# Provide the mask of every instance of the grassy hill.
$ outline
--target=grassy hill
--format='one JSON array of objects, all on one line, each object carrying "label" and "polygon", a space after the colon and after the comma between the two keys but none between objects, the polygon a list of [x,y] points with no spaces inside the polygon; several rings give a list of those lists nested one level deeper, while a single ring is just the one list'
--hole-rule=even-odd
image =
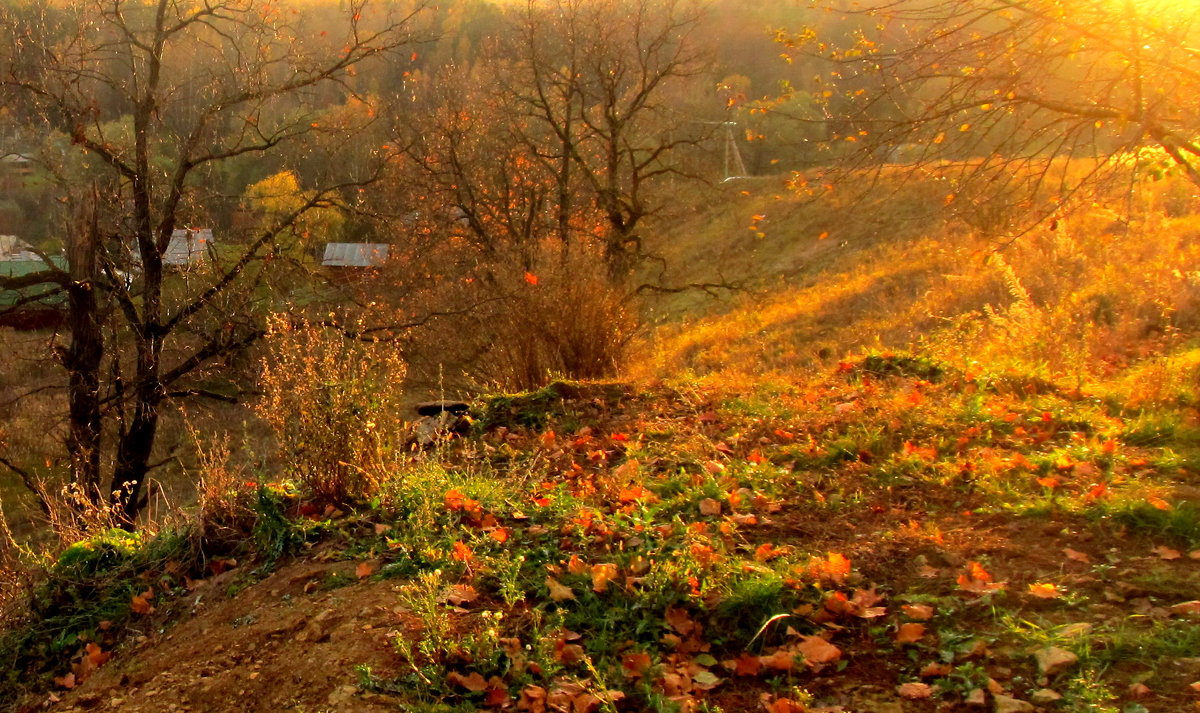
[{"label": "grassy hill", "polygon": [[[1197,217],[1161,186],[1130,222],[1102,204],[1048,222],[997,252],[998,239],[959,226],[929,186],[911,186],[866,205],[830,196],[814,204],[766,180],[728,185],[705,208],[671,221],[658,248],[673,266],[663,284],[728,283],[737,291],[672,293],[657,300],[623,379],[599,383],[555,383],[539,391],[479,398],[468,430],[424,449],[407,446],[408,426],[326,422],[368,432],[366,458],[307,472],[238,472],[217,448],[208,459],[199,510],[138,536],[104,532],[70,548],[10,589],[8,631],[0,639],[0,698],[11,710],[230,711],[444,710],[591,711],[1181,711],[1200,703],[1200,493],[1196,390]],[[333,498],[325,475],[342,472],[351,498]]]}]

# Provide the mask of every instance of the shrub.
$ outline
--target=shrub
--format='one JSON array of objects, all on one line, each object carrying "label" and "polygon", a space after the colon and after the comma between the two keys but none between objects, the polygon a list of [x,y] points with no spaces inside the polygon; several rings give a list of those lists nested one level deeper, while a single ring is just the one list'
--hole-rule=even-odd
[{"label": "shrub", "polygon": [[365,338],[361,322],[342,332],[323,328],[304,321],[293,322],[279,316],[270,321],[261,383],[264,395],[256,407],[257,413],[268,423],[277,441],[286,475],[295,480],[305,495],[340,504],[366,493],[370,486],[370,465],[378,462],[402,441],[401,385],[407,369],[394,343]]}]

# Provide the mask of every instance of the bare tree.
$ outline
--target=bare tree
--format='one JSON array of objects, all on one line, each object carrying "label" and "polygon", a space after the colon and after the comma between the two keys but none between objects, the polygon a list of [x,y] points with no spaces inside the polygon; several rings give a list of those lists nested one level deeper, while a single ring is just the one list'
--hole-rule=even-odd
[{"label": "bare tree", "polygon": [[812,27],[779,37],[793,55],[824,69],[805,89],[822,99],[823,113],[811,119],[826,126],[828,167],[853,171],[859,179],[903,165],[933,172],[950,181],[945,200],[960,205],[965,216],[996,195],[1031,208],[1038,194],[1041,213],[1052,212],[1076,190],[1124,168],[1179,171],[1200,186],[1199,101],[1195,89],[1200,70],[1198,11],[1193,5],[1162,0],[981,0],[896,0],[870,3],[827,3],[828,13]]},{"label": "bare tree", "polygon": [[700,13],[682,0],[531,0],[507,13],[475,67],[452,67],[419,90],[433,99],[428,121],[412,126],[409,158],[430,183],[425,195],[439,194],[473,243],[483,246],[554,239],[564,249],[595,243],[614,284],[623,281],[641,256],[640,231],[646,217],[658,211],[666,178],[679,175],[679,155],[705,132],[677,107],[678,93],[705,65],[697,36]]},{"label": "bare tree", "polygon": [[[65,4],[39,0],[0,8],[0,89],[17,101],[29,120],[67,137],[60,151],[74,168],[60,184],[63,199],[76,206],[66,234],[70,267],[61,270],[47,259],[47,270],[18,279],[0,278],[0,288],[16,288],[40,282],[55,283],[69,294],[69,341],[60,358],[68,376],[69,425],[67,448],[74,480],[92,498],[112,497],[125,520],[132,524],[144,502],[143,486],[150,467],[162,410],[173,397],[199,392],[186,381],[218,359],[242,349],[263,335],[261,321],[249,318],[278,239],[310,209],[338,203],[342,191],[374,179],[370,166],[346,172],[332,159],[320,186],[311,186],[297,205],[210,256],[207,267],[183,275],[173,272],[166,256],[175,231],[204,219],[209,186],[218,168],[250,157],[331,147],[313,107],[319,92],[350,93],[354,68],[406,44],[416,9],[374,5],[366,0],[344,2],[339,26],[310,27],[288,8],[258,0],[94,0]],[[114,433],[108,488],[102,487],[106,433]]]}]

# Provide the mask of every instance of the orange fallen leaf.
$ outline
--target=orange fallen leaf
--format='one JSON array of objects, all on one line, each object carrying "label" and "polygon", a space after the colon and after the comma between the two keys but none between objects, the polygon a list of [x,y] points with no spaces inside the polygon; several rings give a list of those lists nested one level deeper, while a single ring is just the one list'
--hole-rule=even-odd
[{"label": "orange fallen leaf", "polygon": [[788,698],[778,698],[772,699],[771,695],[767,693],[763,693],[760,698],[760,702],[764,710],[768,713],[806,713],[807,709],[804,704]]},{"label": "orange fallen leaf", "polygon": [[583,560],[576,554],[572,554],[567,564],[568,572],[575,575],[580,575],[589,571],[589,568]]},{"label": "orange fallen leaf", "polygon": [[1178,559],[1182,556],[1180,551],[1174,549],[1166,546],[1158,546],[1151,549],[1151,551],[1158,555],[1162,560],[1173,560]]},{"label": "orange fallen leaf", "polygon": [[794,653],[787,649],[779,649],[768,655],[760,656],[759,660],[762,666],[775,671],[789,671],[793,669],[795,665],[795,660]]},{"label": "orange fallen leaf", "polygon": [[905,605],[901,607],[904,614],[910,618],[920,621],[926,621],[932,618],[934,614],[932,606],[916,604],[918,605]]},{"label": "orange fallen leaf", "polygon": [[367,560],[358,564],[355,570],[356,577],[359,579],[363,579],[372,575],[378,571],[380,565],[377,560]]},{"label": "orange fallen leaf", "polygon": [[726,668],[730,670],[737,676],[757,676],[762,668],[762,663],[759,657],[744,652],[735,659],[726,662]]},{"label": "orange fallen leaf", "polygon": [[1028,588],[1031,595],[1038,598],[1049,599],[1057,598],[1061,596],[1061,592],[1055,584],[1051,583],[1031,583]]},{"label": "orange fallen leaf", "polygon": [[624,673],[627,678],[636,678],[642,676],[650,667],[652,660],[650,654],[645,652],[629,652],[623,656],[621,662]]},{"label": "orange fallen leaf", "polygon": [[965,591],[980,594],[984,594],[1004,589],[1006,585],[1002,582],[994,582],[992,577],[977,561],[968,561],[967,566],[967,571],[957,577],[958,586]]},{"label": "orange fallen leaf", "polygon": [[696,622],[692,619],[685,609],[678,607],[669,607],[664,613],[664,619],[670,628],[682,636],[686,637],[696,631],[697,626]]},{"label": "orange fallen leaf", "polygon": [[467,675],[452,671],[445,676],[448,683],[461,687],[472,692],[482,692],[488,688],[488,684],[482,675],[477,672],[473,672]]},{"label": "orange fallen leaf", "polygon": [[148,601],[154,597],[153,589],[149,589],[140,594],[134,595],[131,599],[131,610],[135,613],[141,615],[147,615],[152,613],[156,610]]},{"label": "orange fallen leaf", "polygon": [[762,562],[766,562],[776,558],[783,554],[782,550],[776,548],[774,544],[770,543],[764,543],[756,548],[754,555],[755,561]]},{"label": "orange fallen leaf", "polygon": [[796,648],[805,658],[805,662],[810,668],[818,669],[826,664],[835,662],[841,658],[841,649],[819,636],[803,636]]},{"label": "orange fallen leaf", "polygon": [[722,514],[722,506],[720,502],[712,498],[705,498],[699,502],[699,510],[702,515],[713,516]]},{"label": "orange fallen leaf", "polygon": [[108,661],[111,657],[111,652],[105,652],[98,644],[89,642],[85,648],[85,655],[94,667],[99,667]]},{"label": "orange fallen leaf", "polygon": [[901,685],[897,687],[897,693],[903,698],[913,700],[930,698],[932,695],[932,689],[928,684],[917,682],[909,682]]},{"label": "orange fallen leaf", "polygon": [[585,654],[582,645],[568,643],[566,639],[560,638],[555,643],[554,658],[565,665],[570,665],[584,660]]},{"label": "orange fallen leaf", "polygon": [[1173,509],[1173,506],[1169,503],[1161,498],[1152,496],[1146,498],[1146,502],[1157,509],[1165,511],[1169,511]]},{"label": "orange fallen leaf", "polygon": [[524,272],[524,281],[530,285],[534,286],[538,285],[539,279],[535,274],[528,272]]},{"label": "orange fallen leaf", "polygon": [[921,640],[924,636],[926,632],[926,628],[924,624],[918,623],[906,623],[899,626],[895,639],[898,644],[913,643]]},{"label": "orange fallen leaf", "polygon": [[1128,694],[1131,698],[1143,698],[1151,693],[1151,689],[1143,683],[1139,682],[1130,685],[1127,690]]},{"label": "orange fallen leaf", "polygon": [[64,676],[53,678],[55,685],[65,689],[73,689],[76,685],[75,674],[72,671]]},{"label": "orange fallen leaf", "polygon": [[608,587],[608,583],[617,577],[618,573],[618,565],[609,563],[593,565],[591,569],[591,574],[593,586],[593,591],[597,593],[602,593],[606,591]]},{"label": "orange fallen leaf", "polygon": [[459,561],[469,565],[474,557],[471,548],[460,541],[455,541],[452,548],[451,556],[455,561]]},{"label": "orange fallen leaf", "polygon": [[1091,562],[1090,556],[1085,553],[1069,548],[1064,548],[1063,551],[1067,558],[1070,560],[1086,564]]},{"label": "orange fallen leaf", "polygon": [[1177,615],[1200,615],[1200,600],[1193,600],[1173,605],[1169,609],[1170,612]]},{"label": "orange fallen leaf", "polygon": [[489,532],[490,537],[501,544],[507,542],[510,537],[510,531],[502,527],[497,527]]},{"label": "orange fallen leaf", "polygon": [[928,664],[922,668],[919,674],[922,678],[931,678],[947,676],[952,673],[952,665],[938,662],[934,662]]}]

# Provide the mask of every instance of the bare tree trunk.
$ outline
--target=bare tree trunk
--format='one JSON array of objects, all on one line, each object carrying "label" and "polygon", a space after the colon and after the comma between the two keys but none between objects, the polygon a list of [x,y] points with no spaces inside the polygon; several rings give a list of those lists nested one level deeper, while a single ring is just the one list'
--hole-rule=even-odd
[{"label": "bare tree trunk", "polygon": [[68,286],[70,344],[61,357],[68,376],[69,425],[66,446],[74,482],[78,483],[89,498],[98,499],[100,495],[101,437],[100,371],[104,349],[104,343],[95,283],[99,242],[96,197],[94,191],[88,203],[74,222],[68,256],[71,280]]}]

